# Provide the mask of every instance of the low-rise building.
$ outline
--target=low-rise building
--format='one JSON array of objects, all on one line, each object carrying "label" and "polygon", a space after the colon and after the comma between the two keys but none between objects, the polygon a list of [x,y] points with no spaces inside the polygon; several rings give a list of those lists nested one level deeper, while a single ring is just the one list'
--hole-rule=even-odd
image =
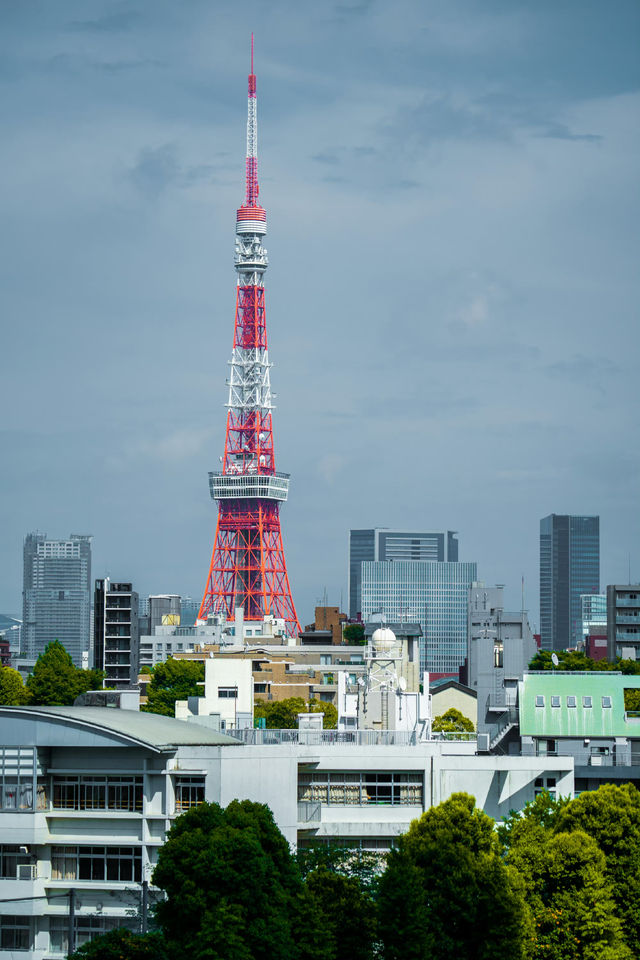
[{"label": "low-rise building", "polygon": [[640,691],[640,677],[607,671],[568,672],[558,671],[528,672],[519,683],[517,722],[522,756],[572,756],[575,763],[575,792],[597,788],[603,782],[631,782],[640,788],[640,712],[625,709],[625,690]]},{"label": "low-rise building", "polygon": [[413,733],[390,730],[237,730],[232,738],[211,730],[196,716],[187,722],[124,709],[79,706],[75,707],[0,707],[0,895],[4,908],[0,920],[0,959],[62,960],[73,945],[68,938],[70,905],[75,911],[73,931],[77,945],[116,926],[135,925],[161,844],[175,816],[206,799],[226,806],[232,800],[245,798],[268,804],[283,835],[292,845],[336,840],[367,849],[388,849],[423,811],[461,790],[474,794],[485,812],[499,819],[533,799],[541,782],[563,795],[573,795],[573,757],[535,755],[521,757],[478,755],[474,739],[420,739]]}]

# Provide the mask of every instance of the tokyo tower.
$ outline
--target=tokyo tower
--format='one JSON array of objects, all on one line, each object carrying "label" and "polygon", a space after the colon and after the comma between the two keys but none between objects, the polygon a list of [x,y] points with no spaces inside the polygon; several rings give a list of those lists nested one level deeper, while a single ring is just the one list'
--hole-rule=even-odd
[{"label": "tokyo tower", "polygon": [[272,398],[267,340],[264,277],[268,261],[262,239],[266,233],[266,212],[259,202],[257,142],[257,110],[256,77],[253,71],[253,35],[251,41],[251,72],[248,78],[248,108],[245,200],[237,212],[235,251],[237,282],[234,337],[230,366],[225,445],[221,472],[209,474],[210,496],[218,502],[218,518],[211,563],[198,619],[217,613],[233,619],[236,607],[243,606],[246,620],[262,620],[267,613],[285,620],[288,635],[297,635],[300,629],[288,581],[280,524],[280,505],[288,497],[289,475],[276,471],[272,421]]}]

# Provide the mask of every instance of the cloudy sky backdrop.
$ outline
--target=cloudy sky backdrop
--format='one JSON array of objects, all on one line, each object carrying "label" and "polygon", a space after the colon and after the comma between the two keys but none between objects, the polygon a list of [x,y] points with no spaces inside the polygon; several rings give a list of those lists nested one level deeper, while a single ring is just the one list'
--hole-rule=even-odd
[{"label": "cloudy sky backdrop", "polygon": [[133,580],[139,591],[202,594],[213,540],[216,508],[208,498],[207,471],[218,467],[224,439],[225,385],[234,314],[234,214],[242,199],[249,34],[256,32],[261,196],[269,215],[267,288],[278,467],[292,474],[290,499],[282,514],[288,567],[301,622],[309,622],[317,599],[346,600],[347,529],[373,525],[458,530],[462,560],[475,560],[484,581],[507,583],[509,603],[519,605],[522,574],[533,621],[538,622],[538,521],[550,511],[601,515],[602,584],[640,573],[638,402],[638,249],[640,142],[640,7],[635,0],[557,0],[553,3],[457,0],[345,0],[341,2],[174,0],[25,0],[0,4],[0,264],[1,490],[0,612],[21,614],[22,537],[35,528],[57,537],[80,531],[94,534],[94,575]]}]

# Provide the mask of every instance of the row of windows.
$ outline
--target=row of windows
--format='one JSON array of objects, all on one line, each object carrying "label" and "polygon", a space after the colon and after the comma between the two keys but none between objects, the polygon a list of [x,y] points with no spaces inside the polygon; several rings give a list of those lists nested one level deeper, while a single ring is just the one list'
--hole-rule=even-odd
[{"label": "row of windows", "polygon": [[30,918],[25,916],[3,915],[0,918],[0,950],[21,950],[28,951],[31,947],[31,935]]},{"label": "row of windows", "polygon": [[[582,707],[588,709],[593,707],[593,697],[589,695],[582,696]],[[550,698],[551,708],[561,708],[561,696],[553,694]],[[566,698],[566,705],[570,708],[576,708],[578,697],[569,694]],[[602,708],[612,708],[612,697],[605,695],[601,697]],[[535,707],[545,707],[545,695],[535,695]]]},{"label": "row of windows", "polygon": [[125,882],[129,881],[140,882],[142,878],[142,864],[141,849],[132,847],[76,846],[53,846],[51,856],[51,875],[54,880],[103,880]]},{"label": "row of windows", "polygon": [[78,777],[53,777],[53,808],[72,810],[100,810],[141,811],[143,803],[143,777],[126,776],[114,777],[82,776]]},{"label": "row of windows", "polygon": [[298,779],[298,800],[325,804],[356,805],[374,804],[387,805],[423,805],[423,773],[418,773],[330,772],[315,771],[308,773],[300,773]]}]

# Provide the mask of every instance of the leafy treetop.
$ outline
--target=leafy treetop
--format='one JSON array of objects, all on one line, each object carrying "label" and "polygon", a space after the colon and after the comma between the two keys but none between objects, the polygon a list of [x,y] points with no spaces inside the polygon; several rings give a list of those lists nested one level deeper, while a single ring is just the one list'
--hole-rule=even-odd
[{"label": "leafy treetop", "polygon": [[256,701],[254,707],[254,718],[265,718],[265,726],[270,729],[295,729],[298,725],[298,714],[307,712],[316,713],[320,712],[324,714],[323,724],[325,729],[336,729],[338,716],[336,707],[331,703],[314,699],[308,701],[300,697],[293,697],[278,701]]},{"label": "leafy treetop", "polygon": [[38,658],[32,672],[27,679],[26,688],[29,703],[36,705],[72,705],[76,698],[89,690],[102,688],[104,674],[97,670],[83,670],[76,667],[70,655],[57,639],[47,645],[44,651]]},{"label": "leafy treetop", "polygon": [[432,726],[433,732],[473,732],[475,728],[472,721],[455,708],[451,708],[444,713],[434,718]]},{"label": "leafy treetop", "polygon": [[166,662],[157,664],[152,670],[150,682],[147,689],[147,702],[141,710],[171,717],[175,716],[175,700],[185,700],[190,697],[201,696],[203,692],[204,672],[204,665],[202,661],[190,660],[178,660],[170,657]]}]

